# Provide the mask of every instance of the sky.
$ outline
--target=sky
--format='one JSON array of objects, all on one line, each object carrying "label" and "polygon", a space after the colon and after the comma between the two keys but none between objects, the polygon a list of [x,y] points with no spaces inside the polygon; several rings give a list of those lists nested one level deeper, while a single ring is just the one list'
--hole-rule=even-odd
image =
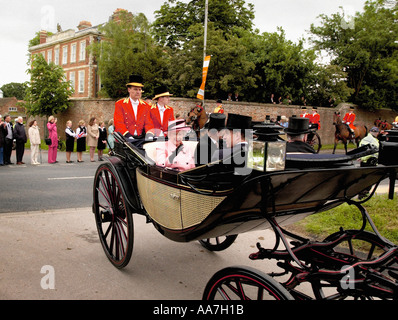
[{"label": "sky", "polygon": [[[27,74],[28,48],[28,41],[35,37],[36,32],[42,29],[56,33],[57,22],[63,30],[76,29],[80,21],[86,20],[91,22],[93,26],[106,22],[114,11],[118,8],[122,8],[134,13],[144,13],[150,22],[154,21],[154,11],[159,9],[166,0],[148,0],[142,1],[134,0],[5,0],[0,0],[0,87],[11,82],[21,83],[30,80]],[[254,4],[255,15],[254,24],[261,32],[276,32],[278,27],[282,27],[285,31],[287,39],[296,42],[303,37],[308,37],[308,31],[312,23],[320,23],[317,17],[321,14],[329,15],[344,10],[346,16],[354,16],[357,11],[362,11],[366,0],[246,0],[246,3]],[[190,0],[179,0],[185,2]]]}]

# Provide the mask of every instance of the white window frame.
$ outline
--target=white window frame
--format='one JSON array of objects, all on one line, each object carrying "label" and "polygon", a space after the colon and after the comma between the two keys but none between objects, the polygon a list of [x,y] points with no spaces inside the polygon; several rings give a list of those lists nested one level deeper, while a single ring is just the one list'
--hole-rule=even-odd
[{"label": "white window frame", "polygon": [[79,58],[80,61],[84,61],[86,57],[86,41],[84,40],[85,41],[80,41],[80,45]]},{"label": "white window frame", "polygon": [[55,48],[54,55],[54,63],[57,65],[59,65],[59,48]]},{"label": "white window frame", "polygon": [[74,44],[71,44],[71,54],[70,61],[71,63],[75,63],[76,61],[76,54],[77,50],[76,52],[77,47],[76,43],[72,43]]},{"label": "white window frame", "polygon": [[47,62],[49,65],[52,61],[52,50],[48,50],[47,53]]},{"label": "white window frame", "polygon": [[65,65],[68,63],[68,46],[66,45],[62,47],[62,64]]},{"label": "white window frame", "polygon": [[80,93],[84,93],[85,87],[85,72],[84,70],[80,70],[78,73],[78,92]]},{"label": "white window frame", "polygon": [[76,81],[75,72],[73,71],[69,73],[69,80],[71,83],[70,85],[73,90],[75,90]]}]

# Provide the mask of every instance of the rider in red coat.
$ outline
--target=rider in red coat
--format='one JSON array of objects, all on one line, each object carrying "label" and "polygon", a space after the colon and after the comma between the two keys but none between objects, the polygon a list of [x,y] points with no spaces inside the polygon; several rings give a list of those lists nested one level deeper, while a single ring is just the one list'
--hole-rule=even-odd
[{"label": "rider in red coat", "polygon": [[350,107],[350,109],[348,113],[346,113],[344,117],[342,122],[348,125],[353,134],[355,129],[356,128],[353,124],[355,120],[356,116],[354,112],[353,113],[354,107]]}]

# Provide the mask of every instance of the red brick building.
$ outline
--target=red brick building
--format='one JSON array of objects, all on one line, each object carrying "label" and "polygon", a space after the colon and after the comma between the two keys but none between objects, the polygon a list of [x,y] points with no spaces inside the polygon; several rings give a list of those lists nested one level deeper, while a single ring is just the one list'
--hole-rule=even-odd
[{"label": "red brick building", "polygon": [[53,62],[58,65],[64,68],[66,80],[70,80],[75,93],[71,96],[76,99],[83,98],[95,98],[100,88],[100,80],[98,74],[97,65],[93,55],[86,50],[89,45],[95,41],[99,41],[100,37],[97,26],[93,27],[89,21],[81,21],[76,30],[71,29],[64,31],[60,31],[50,36],[48,36],[46,31],[40,31],[40,44],[33,46],[29,48],[31,55],[42,54],[48,63]]}]

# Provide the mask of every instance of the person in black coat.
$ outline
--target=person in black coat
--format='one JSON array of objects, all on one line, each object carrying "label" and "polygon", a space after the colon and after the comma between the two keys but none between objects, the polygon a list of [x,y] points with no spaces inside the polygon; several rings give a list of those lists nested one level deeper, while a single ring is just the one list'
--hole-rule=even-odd
[{"label": "person in black coat", "polygon": [[0,114],[0,166],[3,166],[4,164],[4,160],[3,153],[5,142],[5,137],[7,133],[6,124],[6,123],[2,121],[2,117]]},{"label": "person in black coat", "polygon": [[103,157],[103,151],[106,147],[107,143],[107,131],[104,125],[104,123],[105,122],[101,121],[99,123],[99,136],[97,146],[98,155],[98,159],[99,161],[103,161],[102,155]]},{"label": "person in black coat", "polygon": [[27,138],[25,129],[23,123],[23,119],[22,117],[18,117],[16,123],[14,127],[14,137],[16,140],[16,155],[17,165],[19,165],[24,164],[23,159],[25,144],[27,142]]},{"label": "person in black coat", "polygon": [[309,127],[309,119],[307,118],[290,117],[289,120],[288,128],[284,129],[285,133],[287,134],[288,142],[286,148],[286,153],[316,153],[312,146],[306,143],[307,139],[307,134],[310,132]]},{"label": "person in black coat", "polygon": [[251,172],[246,170],[248,146],[248,139],[251,137],[247,136],[252,133],[251,126],[252,128],[252,117],[243,115],[229,113],[226,126],[226,129],[223,134],[224,148],[219,150],[219,157],[224,165],[231,165],[236,175],[240,174],[244,175]]},{"label": "person in black coat", "polygon": [[210,163],[210,162],[218,160],[214,158],[214,155],[218,153],[220,146],[221,131],[225,128],[225,123],[226,115],[217,113],[211,113],[209,121],[208,132],[202,136],[197,145],[194,156],[195,160],[195,165],[198,166]]},{"label": "person in black coat", "polygon": [[11,157],[13,145],[13,127],[11,123],[11,116],[9,115],[5,115],[4,118],[4,124],[5,132],[3,153],[4,163],[6,165],[13,164],[11,161]]}]

